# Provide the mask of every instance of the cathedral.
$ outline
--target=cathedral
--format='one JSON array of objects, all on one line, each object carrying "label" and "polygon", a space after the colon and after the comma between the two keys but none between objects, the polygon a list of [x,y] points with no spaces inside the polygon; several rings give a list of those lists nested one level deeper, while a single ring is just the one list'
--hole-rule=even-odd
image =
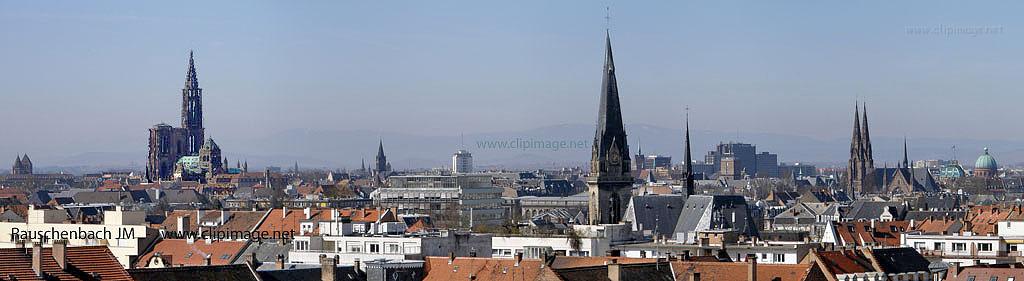
[{"label": "cathedral", "polygon": [[875,168],[872,152],[872,146],[869,132],[866,106],[855,108],[853,135],[851,140],[850,157],[847,168],[846,177],[846,192],[852,199],[859,195],[872,194],[904,194],[920,192],[938,192],[940,188],[937,182],[925,168],[914,168],[909,158],[906,140],[904,140],[903,154],[903,160],[896,168],[885,167],[881,168]]},{"label": "cathedral", "polygon": [[33,165],[27,154],[23,156],[18,156],[15,161],[13,165],[11,174],[16,175],[29,175],[33,174]]},{"label": "cathedral", "polygon": [[[182,90],[181,127],[177,128],[161,123],[149,129],[149,150],[146,171],[146,176],[149,181],[170,180],[188,167],[198,167],[201,171],[192,171],[200,174],[213,173],[218,173],[222,167],[220,150],[213,141],[204,139],[205,131],[203,124],[202,91],[199,85],[193,54],[190,50],[184,88]],[[204,144],[209,144],[214,147],[207,147],[206,155],[203,155]],[[217,163],[204,163],[203,158],[207,162],[214,161]],[[184,157],[196,157],[194,159]],[[175,173],[177,169],[179,173]]]},{"label": "cathedral", "polygon": [[[855,106],[855,110],[853,134],[851,139],[850,156],[847,169],[846,178],[846,193],[852,197],[860,194],[877,193],[875,174],[875,169],[868,125],[866,105],[864,105],[864,113],[861,117],[860,107]],[[860,121],[863,120],[863,128]]]},{"label": "cathedral", "polygon": [[587,180],[589,199],[589,221],[591,225],[620,223],[632,193],[632,185],[634,181],[631,172],[630,153],[621,115],[615,71],[609,34],[606,34],[606,48],[599,110],[595,136],[592,149],[591,170]]}]

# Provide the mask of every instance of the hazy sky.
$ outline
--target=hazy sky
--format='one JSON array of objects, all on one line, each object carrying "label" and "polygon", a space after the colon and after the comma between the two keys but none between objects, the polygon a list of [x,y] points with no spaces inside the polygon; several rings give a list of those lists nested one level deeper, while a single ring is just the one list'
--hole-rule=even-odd
[{"label": "hazy sky", "polygon": [[[1024,1],[666,1],[662,2],[542,1],[334,1],[312,2],[148,1],[0,1],[0,94],[1,146],[15,147],[41,142],[54,145],[92,143],[97,151],[119,149],[112,144],[137,143],[144,147],[147,128],[161,122],[177,125],[188,49],[195,49],[200,82],[205,92],[206,126],[212,136],[248,137],[295,128],[360,129],[439,135],[525,129],[563,123],[594,123],[597,107],[605,25],[605,6],[611,6],[611,28],[625,122],[677,127],[684,106],[691,106],[697,128],[725,131],[774,132],[820,138],[848,137],[853,104],[858,97],[869,102],[873,136],[958,137],[993,139],[1022,139],[1018,111],[1024,101],[1019,81],[1024,81]],[[937,34],[937,28],[952,28],[961,34]]]}]

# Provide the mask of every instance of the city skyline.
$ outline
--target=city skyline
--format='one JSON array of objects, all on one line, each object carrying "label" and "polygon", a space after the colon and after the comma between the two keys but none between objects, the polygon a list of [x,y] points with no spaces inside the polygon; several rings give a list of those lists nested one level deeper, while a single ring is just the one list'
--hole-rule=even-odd
[{"label": "city skyline", "polygon": [[[24,29],[0,28],[9,37],[25,39],[81,24],[79,33],[36,40],[13,40],[0,51],[19,54],[0,75],[11,86],[0,111],[5,120],[18,120],[7,130],[18,133],[0,140],[0,155],[30,152],[44,158],[57,158],[37,151],[59,151],[63,145],[74,150],[55,153],[136,152],[124,149],[144,142],[137,132],[175,116],[175,107],[153,105],[175,103],[185,52],[195,48],[207,95],[208,127],[220,143],[237,144],[285,131],[356,131],[436,137],[527,130],[565,124],[588,124],[596,103],[588,96],[595,88],[592,76],[600,69],[592,58],[600,56],[600,35],[605,26],[604,5],[589,6],[528,3],[507,10],[442,3],[393,10],[373,6],[368,14],[340,20],[317,12],[278,26],[256,18],[274,7],[269,5],[246,7],[251,17],[216,17],[222,6],[186,16],[139,7],[124,12],[100,5],[74,11],[6,4],[3,21],[26,24]],[[1009,120],[994,114],[957,114],[955,118],[944,118],[944,112],[957,112],[957,107],[986,107],[985,111],[1012,110],[1013,64],[1020,57],[1007,51],[1019,43],[1012,35],[1016,22],[991,8],[964,5],[958,15],[937,11],[948,18],[881,16],[881,23],[856,25],[851,15],[842,15],[834,27],[864,41],[872,36],[889,36],[898,41],[874,40],[871,44],[897,44],[883,54],[903,56],[901,61],[886,61],[859,48],[815,45],[833,39],[826,28],[801,25],[801,21],[825,15],[770,24],[759,30],[742,30],[743,24],[781,16],[785,6],[729,24],[717,24],[709,15],[745,12],[764,7],[721,4],[704,7],[673,6],[664,14],[624,4],[612,4],[611,30],[627,60],[620,67],[630,73],[622,77],[624,120],[628,128],[636,124],[678,129],[683,107],[692,107],[695,131],[770,133],[822,140],[840,139],[847,134],[848,109],[855,99],[868,102],[877,123],[872,129],[876,138],[951,139],[1012,140],[1018,138]],[[347,26],[374,14],[382,17],[364,22],[382,23],[369,29],[383,31],[366,38],[331,29],[294,30],[310,26]],[[912,35],[914,27],[929,26],[994,27],[985,34]],[[73,42],[96,46],[105,30],[113,31],[108,39],[125,38],[133,45],[76,48],[56,57],[50,48]],[[818,46],[816,55],[868,55],[864,60],[840,59],[829,62],[837,67],[814,64],[805,52]],[[943,54],[963,56],[945,57],[927,76],[913,63],[933,60]],[[158,38],[142,34],[147,27],[181,36]],[[428,33],[390,32],[411,27],[419,19]],[[733,49],[745,43],[765,42],[762,50]],[[910,47],[922,44],[941,48],[928,55]],[[215,34],[233,30],[247,33],[247,40]],[[480,32],[466,32],[465,22],[481,20]],[[980,49],[1000,59],[969,60]],[[749,55],[778,52],[779,58],[750,59]],[[884,66],[901,66],[884,74],[866,71]],[[103,124],[103,131],[63,120]],[[419,16],[388,24],[383,22],[408,13]],[[59,83],[46,83],[45,74],[68,78]],[[843,65],[862,71],[863,77],[849,76]],[[961,146],[962,156],[975,154],[980,148]],[[956,87],[948,87],[946,74],[957,74]],[[446,20],[423,15],[465,15]],[[520,60],[496,58],[490,53],[508,54]],[[271,14],[291,21],[299,14]],[[709,12],[697,17],[684,7]],[[325,11],[341,9],[346,5],[326,5]],[[82,143],[60,141],[70,134]],[[852,15],[870,8],[867,4],[856,7]],[[908,10],[913,4],[885,4]],[[905,75],[907,81],[894,81],[890,75]],[[330,47],[349,48],[351,52],[330,51]],[[386,58],[397,53],[414,59]],[[81,106],[86,100],[100,102],[93,106]],[[793,105],[801,110],[773,110]],[[540,6],[559,13],[531,10]],[[286,40],[267,40],[287,34]],[[246,40],[262,43],[245,46]],[[487,54],[488,60],[473,59]],[[276,28],[253,30],[268,25]]]}]

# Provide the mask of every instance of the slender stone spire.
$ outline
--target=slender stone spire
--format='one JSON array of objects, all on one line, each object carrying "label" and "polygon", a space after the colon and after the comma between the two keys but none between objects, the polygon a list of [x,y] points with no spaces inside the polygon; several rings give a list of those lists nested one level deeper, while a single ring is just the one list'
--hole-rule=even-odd
[{"label": "slender stone spire", "polygon": [[874,168],[873,163],[873,154],[869,131],[867,110],[866,107],[866,102],[862,104],[863,110],[863,122],[862,135],[863,137],[861,142],[862,144],[866,162],[865,163],[866,169],[870,169]]},{"label": "slender stone spire", "polygon": [[[610,39],[610,34],[606,33],[606,47],[604,67],[603,68],[602,91],[599,110],[596,139],[606,141],[611,140],[607,136],[612,135],[625,134],[622,120],[618,94],[617,83]],[[609,147],[609,143],[601,143],[601,152],[606,151]]]},{"label": "slender stone spire", "polygon": [[184,88],[182,90],[181,126],[185,129],[185,143],[186,155],[197,155],[205,140],[204,133],[203,119],[202,90],[199,86],[193,53],[190,49],[189,58]]},{"label": "slender stone spire", "polygon": [[591,169],[587,182],[590,195],[589,202],[589,224],[604,224],[619,223],[631,195],[630,189],[633,182],[631,167],[630,151],[628,145],[621,114],[610,36],[606,30],[606,44],[599,111],[592,152]]},{"label": "slender stone spire", "polygon": [[911,166],[909,162],[907,140],[905,136],[904,138],[903,157],[902,164],[902,168],[911,168]]},{"label": "slender stone spire", "polygon": [[684,160],[684,171],[686,195],[689,196],[693,195],[695,187],[692,166],[691,151],[690,136],[688,112],[687,111],[685,121]]},{"label": "slender stone spire", "polygon": [[199,84],[197,74],[194,61],[194,54],[192,50],[189,50],[189,59],[188,66],[185,83],[184,88],[187,89],[199,89]]}]

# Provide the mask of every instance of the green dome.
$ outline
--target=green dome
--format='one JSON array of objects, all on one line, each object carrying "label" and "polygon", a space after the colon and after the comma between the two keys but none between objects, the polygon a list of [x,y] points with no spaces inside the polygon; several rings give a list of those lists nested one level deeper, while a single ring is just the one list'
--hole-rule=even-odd
[{"label": "green dome", "polygon": [[975,163],[975,169],[988,169],[993,171],[997,170],[997,163],[995,159],[990,155],[986,147],[983,155],[979,156]]}]

